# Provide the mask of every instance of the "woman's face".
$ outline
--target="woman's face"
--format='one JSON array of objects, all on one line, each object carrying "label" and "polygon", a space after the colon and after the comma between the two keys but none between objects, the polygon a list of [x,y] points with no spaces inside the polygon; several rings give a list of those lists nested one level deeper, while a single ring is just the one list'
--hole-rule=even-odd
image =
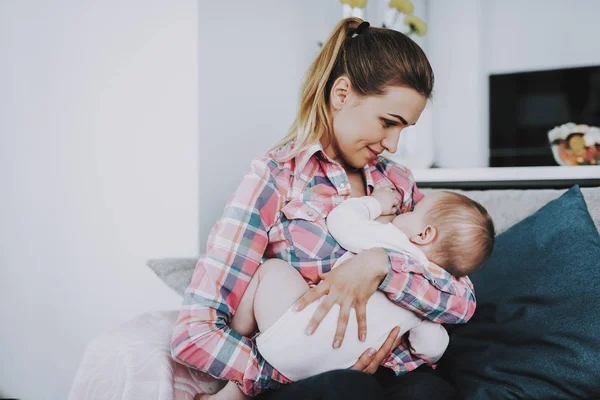
[{"label": "woman's face", "polygon": [[427,99],[413,89],[403,86],[394,86],[388,87],[383,95],[361,97],[353,89],[347,77],[339,77],[332,88],[330,96],[330,110],[333,122],[333,141],[324,144],[326,154],[346,167],[362,168],[384,150],[394,154],[397,148],[401,131],[406,127],[416,123],[426,105]]}]

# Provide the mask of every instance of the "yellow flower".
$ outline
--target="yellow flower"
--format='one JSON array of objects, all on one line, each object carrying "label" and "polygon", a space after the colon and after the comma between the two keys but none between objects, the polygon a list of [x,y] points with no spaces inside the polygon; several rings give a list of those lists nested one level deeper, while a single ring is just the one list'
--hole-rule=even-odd
[{"label": "yellow flower", "polygon": [[341,0],[339,1],[343,4],[346,4],[353,8],[363,8],[366,6],[367,0]]},{"label": "yellow flower", "polygon": [[404,23],[410,27],[411,31],[415,33],[419,36],[424,36],[427,30],[427,26],[425,22],[416,16],[411,14],[405,17]]},{"label": "yellow flower", "polygon": [[390,0],[389,7],[397,9],[400,13],[408,14],[412,14],[414,10],[414,6],[411,1],[407,0]]}]

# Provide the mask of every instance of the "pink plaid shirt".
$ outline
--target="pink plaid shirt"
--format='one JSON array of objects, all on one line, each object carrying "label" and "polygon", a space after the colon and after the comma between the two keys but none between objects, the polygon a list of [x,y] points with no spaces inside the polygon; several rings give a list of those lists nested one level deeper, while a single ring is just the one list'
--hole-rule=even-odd
[{"label": "pink plaid shirt", "polygon": [[[350,186],[345,170],[325,154],[320,144],[313,145],[288,161],[276,162],[294,148],[293,143],[253,160],[240,185],[227,202],[223,215],[211,230],[205,256],[198,261],[192,280],[186,292],[172,340],[172,355],[178,362],[206,372],[218,378],[236,381],[245,393],[254,396],[268,388],[275,388],[290,381],[277,371],[260,356],[252,339],[238,334],[228,326],[251,279],[260,264],[270,258],[281,258],[297,269],[309,284],[317,284],[319,272],[327,272],[346,251],[338,245],[328,232],[325,219],[331,210],[351,195]],[[441,268],[435,266],[425,270],[411,256],[387,249],[390,261],[390,271],[378,289],[387,293],[391,300],[425,318],[438,323],[458,324],[468,321],[475,311],[475,298],[472,284],[467,277],[456,279]],[[376,187],[395,188],[400,202],[399,213],[410,211],[423,196],[417,189],[411,171],[381,156],[364,168],[368,195]],[[404,340],[382,364],[400,375],[416,368],[424,362],[412,356]]]}]

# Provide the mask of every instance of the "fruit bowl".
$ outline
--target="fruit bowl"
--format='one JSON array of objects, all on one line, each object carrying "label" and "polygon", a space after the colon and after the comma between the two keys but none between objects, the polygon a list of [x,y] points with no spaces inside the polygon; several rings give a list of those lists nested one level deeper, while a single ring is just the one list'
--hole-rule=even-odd
[{"label": "fruit bowl", "polygon": [[551,145],[554,158],[559,165],[573,166],[582,165],[600,165],[600,128],[586,125],[578,125],[574,123],[568,123],[554,128],[548,132],[548,138]]}]

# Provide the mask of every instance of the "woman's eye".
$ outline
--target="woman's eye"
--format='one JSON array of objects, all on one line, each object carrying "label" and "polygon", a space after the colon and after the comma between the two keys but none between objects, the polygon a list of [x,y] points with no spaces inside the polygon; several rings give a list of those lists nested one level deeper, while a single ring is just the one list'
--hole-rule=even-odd
[{"label": "woman's eye", "polygon": [[383,124],[384,128],[391,128],[389,127],[397,126],[398,124],[397,122],[388,120],[386,119],[382,119]]}]

